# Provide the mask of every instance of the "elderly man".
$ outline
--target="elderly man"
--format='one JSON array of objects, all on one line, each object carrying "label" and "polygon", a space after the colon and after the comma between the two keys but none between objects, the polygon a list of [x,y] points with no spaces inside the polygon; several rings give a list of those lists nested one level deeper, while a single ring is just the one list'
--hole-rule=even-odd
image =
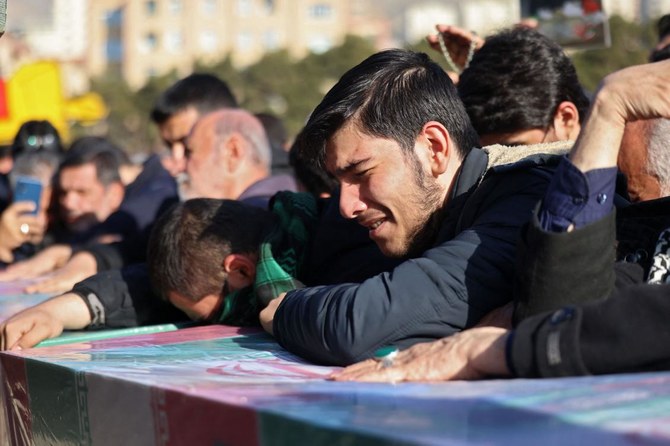
[{"label": "elderly man", "polygon": [[235,199],[266,208],[269,198],[276,192],[282,190],[296,190],[296,183],[291,175],[270,176],[271,155],[269,143],[263,127],[259,120],[246,111],[229,109],[217,111],[203,117],[195,126],[191,134],[186,141],[186,171],[187,178],[182,184],[180,194],[183,199],[202,197]]},{"label": "elderly man", "polygon": [[[666,327],[670,314],[667,261],[667,235],[661,234],[655,255],[666,268],[663,275],[654,261],[644,284],[638,274],[630,274],[612,263],[615,235],[612,205],[602,197],[614,189],[617,156],[626,123],[643,119],[670,118],[670,60],[626,69],[606,77],[596,95],[593,107],[580,137],[567,160],[559,167],[536,218],[532,219],[522,239],[522,286],[528,289],[530,301],[561,302],[568,286],[573,292],[596,300],[556,311],[531,315],[512,330],[494,327],[480,327],[434,342],[415,346],[385,362],[367,361],[351,366],[335,376],[337,380],[406,381],[469,379],[508,375],[525,377],[558,376],[664,370],[670,369],[670,332]],[[551,206],[558,201],[569,205],[561,207]],[[619,280],[614,282],[615,271]]]},{"label": "elderly man", "polygon": [[157,125],[160,136],[169,151],[169,155],[163,159],[164,166],[173,176],[177,176],[185,170],[186,161],[185,154],[185,142],[195,123],[199,118],[211,112],[225,108],[237,108],[237,102],[228,85],[217,77],[209,74],[199,73],[194,73],[178,81],[161,94],[156,101],[150,115],[152,121]]}]

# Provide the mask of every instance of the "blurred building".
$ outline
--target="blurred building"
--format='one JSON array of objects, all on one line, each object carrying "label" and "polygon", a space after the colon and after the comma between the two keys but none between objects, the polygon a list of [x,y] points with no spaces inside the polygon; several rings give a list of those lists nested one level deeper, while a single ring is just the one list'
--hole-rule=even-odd
[{"label": "blurred building", "polygon": [[8,2],[7,15],[7,32],[0,41],[0,74],[4,77],[9,77],[25,64],[35,61],[44,60],[58,61],[64,73],[63,92],[68,95],[80,94],[88,90],[88,71],[86,65],[88,33],[87,13],[89,0],[22,0]]},{"label": "blurred building", "polygon": [[230,53],[234,65],[242,67],[254,63],[266,52],[286,48],[293,57],[303,57],[308,51],[323,52],[342,43],[346,34],[351,33],[373,38],[384,35],[385,21],[371,17],[368,1],[344,0],[96,0],[89,3],[90,22],[88,63],[90,74],[95,75],[110,69],[117,69],[132,87],[139,87],[150,77],[176,68],[181,73],[187,73],[196,61],[216,61]]},{"label": "blurred building", "polygon": [[[235,67],[244,67],[257,61],[268,51],[287,49],[292,56],[298,58],[310,51],[322,52],[340,44],[348,33],[368,38],[379,48],[414,44],[433,31],[436,23],[453,24],[486,35],[517,22],[521,16],[520,0],[385,0],[379,3],[372,0],[13,0],[8,3],[7,33],[0,42],[0,74],[7,76],[25,61],[44,59],[58,60],[63,67],[66,91],[71,94],[87,90],[86,78],[111,71],[119,73],[132,87],[139,88],[151,77],[176,69],[182,75],[189,73],[196,61],[215,62],[229,54]],[[620,15],[629,20],[652,20],[670,11],[670,0],[602,0],[606,13]]]}]

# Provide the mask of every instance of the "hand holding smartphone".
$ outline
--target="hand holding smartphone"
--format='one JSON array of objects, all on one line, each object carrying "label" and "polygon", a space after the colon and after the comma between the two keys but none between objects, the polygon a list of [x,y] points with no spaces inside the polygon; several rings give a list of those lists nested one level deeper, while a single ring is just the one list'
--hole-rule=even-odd
[{"label": "hand holding smartphone", "polygon": [[16,202],[33,202],[35,206],[33,211],[28,214],[30,215],[36,215],[40,207],[40,204],[42,192],[42,185],[40,181],[34,178],[25,176],[22,176],[17,178],[16,186],[15,187],[13,201]]}]

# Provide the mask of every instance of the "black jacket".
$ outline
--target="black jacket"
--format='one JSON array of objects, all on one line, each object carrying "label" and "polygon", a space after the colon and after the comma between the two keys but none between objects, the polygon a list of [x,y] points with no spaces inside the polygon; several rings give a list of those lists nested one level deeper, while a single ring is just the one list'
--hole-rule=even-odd
[{"label": "black jacket", "polygon": [[533,207],[543,196],[551,175],[544,157],[534,157],[518,163],[487,169],[488,156],[483,150],[474,149],[464,161],[434,246],[420,257],[406,261],[391,271],[373,277],[361,283],[309,288],[289,292],[274,317],[274,334],[280,344],[292,352],[318,363],[343,365],[370,357],[377,348],[392,344],[402,347],[447,336],[477,323],[483,315],[511,300],[513,287],[515,248],[521,226],[529,220]]},{"label": "black jacket", "polygon": [[[319,201],[319,221],[314,232],[311,236],[304,267],[300,268],[301,274],[297,279],[309,286],[313,285],[349,282],[358,282],[383,271],[388,271],[398,264],[397,260],[384,257],[374,243],[369,239],[367,230],[353,221],[343,219],[339,213],[338,196],[332,199]],[[137,264],[121,269],[117,269],[97,274],[75,285],[73,291],[85,300],[88,306],[93,320],[90,328],[115,327],[126,327],[150,324],[188,321],[187,316],[153,294],[150,284],[146,264]]]},{"label": "black jacket", "polygon": [[119,208],[95,229],[98,234],[119,234],[122,240],[118,242],[106,244],[95,243],[86,245],[82,249],[92,254],[96,260],[97,271],[104,271],[124,265],[144,261],[149,235],[154,222],[161,214],[178,201],[177,185],[174,179],[162,165],[160,158],[156,155],[152,155],[144,164],[142,170],[135,180],[126,187],[124,199]]},{"label": "black jacket", "polygon": [[[514,373],[521,377],[548,377],[664,370],[670,370],[670,285],[651,285],[644,283],[646,268],[631,262],[613,262],[615,232],[614,213],[608,217],[578,230],[562,234],[551,233],[541,230],[535,218],[526,229],[521,245],[521,266],[534,268],[534,274],[523,273],[519,282],[527,281],[524,286],[530,316],[518,324],[508,343],[508,362]],[[650,263],[645,253],[653,253],[651,232],[656,232],[665,217],[660,210],[664,207],[669,210],[667,199],[633,206],[618,212],[619,232],[623,229],[622,240],[619,244],[619,255],[630,260],[643,260],[644,266]],[[555,311],[533,314],[542,309],[558,308],[567,303],[575,304]],[[635,238],[633,227],[642,224]]]}]

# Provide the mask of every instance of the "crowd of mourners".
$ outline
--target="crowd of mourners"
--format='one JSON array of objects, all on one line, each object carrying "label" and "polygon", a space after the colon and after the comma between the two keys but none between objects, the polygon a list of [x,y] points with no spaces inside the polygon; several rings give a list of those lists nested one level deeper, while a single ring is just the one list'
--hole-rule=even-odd
[{"label": "crowd of mourners", "polygon": [[[1,349],[26,349],[65,330],[126,327],[189,321],[263,327],[283,348],[315,364],[347,366],[331,375],[334,380],[391,381],[432,381],[494,377],[544,377],[670,370],[670,91],[670,17],[658,20],[658,42],[647,63],[608,74],[593,93],[583,89],[571,60],[558,44],[526,25],[503,30],[484,39],[457,27],[441,25],[427,38],[437,57],[447,57],[454,72],[447,73],[426,54],[396,48],[377,52],[346,72],[314,109],[299,134],[291,139],[278,118],[241,109],[226,82],[212,75],[196,73],[177,81],[156,99],[150,114],[166,149],[137,163],[106,137],[82,137],[65,147],[54,127],[46,121],[25,122],[12,145],[0,153],[0,281],[22,284],[26,293],[48,293],[55,296],[13,316],[0,325]],[[15,191],[27,177],[40,184],[38,197],[23,201]]]}]

